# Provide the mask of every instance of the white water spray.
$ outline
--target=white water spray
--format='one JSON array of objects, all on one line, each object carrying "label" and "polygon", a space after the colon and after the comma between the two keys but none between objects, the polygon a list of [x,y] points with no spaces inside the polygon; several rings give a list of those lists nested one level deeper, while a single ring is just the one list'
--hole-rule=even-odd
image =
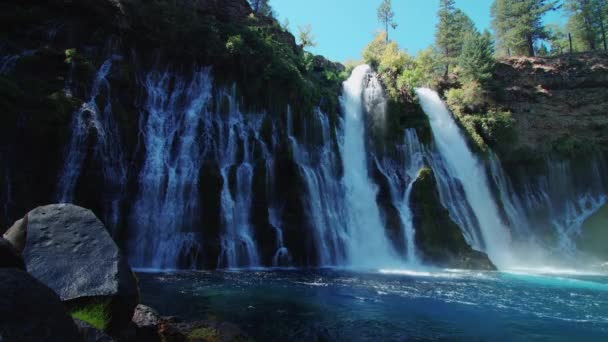
[{"label": "white water spray", "polygon": [[[466,198],[478,222],[485,246],[485,250],[495,264],[502,266],[508,265],[511,261],[510,250],[511,237],[507,228],[500,219],[499,211],[493,199],[488,183],[488,179],[484,167],[468,147],[465,139],[445,104],[441,100],[436,92],[429,89],[417,89],[416,92],[420,100],[422,107],[429,118],[436,144],[450,174],[458,179],[462,185]],[[477,249],[482,249],[482,245],[472,245]]]},{"label": "white water spray", "polygon": [[366,80],[372,71],[370,67],[365,64],[354,69],[352,75],[343,85],[344,91],[341,101],[344,114],[344,137],[340,147],[343,161],[344,171],[343,183],[346,191],[346,200],[348,211],[348,228],[349,236],[347,244],[347,251],[350,263],[354,266],[361,267],[374,267],[399,264],[397,256],[386,234],[385,229],[382,223],[380,211],[376,202],[377,188],[371,181],[368,172],[366,150],[364,141],[365,135],[363,101],[363,96]]}]

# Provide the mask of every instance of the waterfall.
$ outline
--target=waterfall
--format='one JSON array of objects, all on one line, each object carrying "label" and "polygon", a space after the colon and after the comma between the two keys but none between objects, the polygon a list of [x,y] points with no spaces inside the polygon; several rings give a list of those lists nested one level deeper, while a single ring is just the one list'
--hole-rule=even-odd
[{"label": "waterfall", "polygon": [[208,108],[211,99],[212,81],[209,69],[194,71],[190,82],[167,71],[163,73],[153,72],[149,73],[144,81],[147,94],[144,113],[140,119],[140,134],[143,138],[145,156],[138,180],[139,192],[133,206],[131,215],[132,237],[130,242],[131,262],[135,267],[175,268],[179,266],[179,258],[196,258],[199,252],[199,234],[193,231],[198,219],[198,181],[202,154],[199,128],[204,117],[209,115]]},{"label": "waterfall", "polygon": [[[62,203],[70,203],[75,201],[75,193],[78,181],[90,150],[91,138],[94,143],[92,147],[93,158],[100,162],[105,191],[103,199],[104,205],[104,221],[111,229],[119,224],[120,207],[127,178],[127,171],[122,150],[122,144],[118,129],[113,117],[110,86],[107,77],[111,70],[113,59],[119,57],[112,56],[103,63],[95,76],[88,100],[73,115],[71,129],[71,138],[66,150],[63,167],[59,174],[57,200]],[[98,106],[98,99],[101,95],[106,100],[101,109]]]},{"label": "waterfall", "polygon": [[445,162],[445,166],[451,176],[457,179],[461,184],[466,198],[479,225],[483,244],[474,240],[468,242],[473,244],[473,248],[485,250],[495,264],[503,266],[511,262],[510,253],[510,245],[511,237],[509,231],[501,219],[498,208],[492,196],[487,175],[483,165],[468,147],[465,139],[446,106],[435,92],[429,89],[417,89],[417,93],[424,111],[429,118],[433,133],[434,139],[441,157]]},{"label": "waterfall", "polygon": [[[266,114],[242,113],[237,102],[233,91],[232,93],[221,92],[218,99],[226,99],[227,111],[223,116],[220,112],[215,114],[214,121],[219,133],[214,145],[224,183],[221,195],[222,207],[222,223],[225,231],[221,237],[221,252],[217,267],[237,268],[262,266],[262,262],[260,257],[251,219],[251,215],[253,196],[253,180],[255,163],[259,161],[267,165],[272,165],[273,161],[270,151],[259,135],[261,126]],[[270,223],[276,230],[280,229],[279,218],[270,216]],[[282,251],[283,246],[278,248],[277,253]],[[271,169],[267,169],[267,177]]]},{"label": "waterfall", "polygon": [[356,67],[351,76],[343,85],[344,91],[341,101],[344,114],[344,130],[340,148],[343,162],[344,174],[342,181],[345,188],[345,198],[348,215],[348,232],[347,251],[350,263],[355,266],[366,267],[373,267],[399,264],[396,254],[386,235],[381,216],[376,200],[377,189],[370,179],[367,167],[367,155],[365,145],[365,128],[363,96],[367,79],[370,75],[372,69],[366,65]]},{"label": "waterfall", "polygon": [[318,146],[311,148],[305,144],[300,144],[293,135],[291,111],[288,111],[287,126],[288,137],[294,160],[299,165],[299,172],[305,186],[305,192],[303,196],[304,209],[310,225],[315,244],[315,257],[319,266],[346,265],[345,244],[347,226],[346,219],[347,213],[344,201],[344,189],[338,178],[336,147],[331,138],[329,121],[326,115],[320,111],[315,110],[313,120],[321,134],[321,141]]}]

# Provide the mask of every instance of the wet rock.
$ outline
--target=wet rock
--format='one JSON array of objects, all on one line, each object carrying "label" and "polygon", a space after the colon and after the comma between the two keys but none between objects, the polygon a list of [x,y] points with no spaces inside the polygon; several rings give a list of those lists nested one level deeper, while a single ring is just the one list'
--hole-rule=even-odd
[{"label": "wet rock", "polygon": [[55,291],[62,300],[80,306],[94,300],[107,300],[110,319],[107,331],[116,332],[130,324],[133,312],[138,300],[138,292],[136,280],[125,259],[104,226],[90,210],[67,204],[60,204],[36,208],[27,214],[26,242],[23,254],[27,269],[32,275]]},{"label": "wet rock", "polygon": [[12,244],[19,253],[21,253],[25,247],[26,235],[27,220],[27,216],[15,222],[12,227],[7,230],[7,232],[2,237]]},{"label": "wet rock", "polygon": [[135,309],[133,317],[133,322],[137,327],[137,331],[136,335],[138,341],[161,341],[160,336],[158,332],[161,321],[160,315],[153,309],[145,305],[139,304]]},{"label": "wet rock", "polygon": [[105,333],[97,329],[85,322],[77,319],[75,319],[74,322],[78,329],[79,334],[84,342],[113,342],[116,341]]},{"label": "wet rock", "polygon": [[0,269],[0,291],[2,295],[0,299],[0,341],[20,341],[24,342],[57,341],[80,341],[76,326],[58,297],[52,290],[25,272],[17,269]]},{"label": "wet rock", "polygon": [[472,249],[466,241],[458,225],[450,218],[449,213],[441,204],[434,174],[430,168],[423,168],[419,173],[417,178],[413,184],[410,200],[415,230],[415,241],[424,261],[443,267],[470,269],[491,270],[496,269],[486,254]]},{"label": "wet rock", "polygon": [[25,266],[24,262],[19,253],[10,242],[0,237],[0,268],[15,268],[25,270]]}]

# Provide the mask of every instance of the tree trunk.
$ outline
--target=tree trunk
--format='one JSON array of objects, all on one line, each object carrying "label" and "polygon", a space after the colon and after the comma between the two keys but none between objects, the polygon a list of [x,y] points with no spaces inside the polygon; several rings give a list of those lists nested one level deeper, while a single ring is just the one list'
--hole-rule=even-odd
[{"label": "tree trunk", "polygon": [[531,34],[527,34],[529,35],[526,35],[526,39],[528,48],[528,54],[530,57],[534,57],[535,56],[534,47],[534,42]]},{"label": "tree trunk", "polygon": [[573,52],[573,48],[572,37],[571,33],[568,33],[569,43],[569,51],[571,55]]}]

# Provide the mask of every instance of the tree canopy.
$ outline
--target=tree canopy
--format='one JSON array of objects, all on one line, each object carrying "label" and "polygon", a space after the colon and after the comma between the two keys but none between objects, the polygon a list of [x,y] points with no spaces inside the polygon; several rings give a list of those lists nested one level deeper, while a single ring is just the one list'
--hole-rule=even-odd
[{"label": "tree canopy", "polygon": [[502,55],[522,55],[535,56],[534,45],[540,39],[544,39],[548,38],[548,34],[542,23],[542,17],[546,13],[557,8],[557,1],[553,0],[495,0],[491,7],[492,25],[496,35],[499,50]]}]

